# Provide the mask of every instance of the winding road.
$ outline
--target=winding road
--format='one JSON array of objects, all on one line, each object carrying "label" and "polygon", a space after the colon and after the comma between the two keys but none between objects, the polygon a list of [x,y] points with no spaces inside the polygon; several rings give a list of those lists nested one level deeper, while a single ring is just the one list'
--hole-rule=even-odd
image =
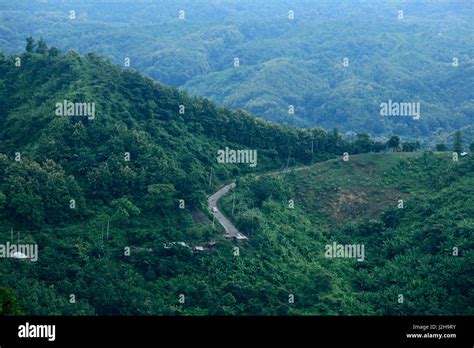
[{"label": "winding road", "polygon": [[[222,187],[215,193],[208,197],[208,206],[210,210],[215,217],[224,228],[225,230],[225,237],[240,239],[240,240],[244,239],[248,239],[246,236],[239,232],[233,224],[224,215],[218,208],[217,204],[220,198],[225,195],[228,191],[236,186],[235,181],[231,183]],[[214,206],[216,209],[216,211],[213,211]]]},{"label": "winding road", "polygon": [[[214,216],[225,229],[225,237],[234,238],[241,240],[247,240],[248,238],[237,230],[237,229],[232,223],[219,209],[217,203],[229,190],[233,189],[236,185],[235,180],[233,182],[220,188],[217,192],[208,197],[208,207],[211,212]],[[271,175],[280,174],[286,172],[297,171],[311,167],[309,166],[302,166],[300,167],[296,167],[290,168],[283,170],[271,172],[263,174],[257,175],[257,177]],[[212,210],[215,206],[216,211]]]}]

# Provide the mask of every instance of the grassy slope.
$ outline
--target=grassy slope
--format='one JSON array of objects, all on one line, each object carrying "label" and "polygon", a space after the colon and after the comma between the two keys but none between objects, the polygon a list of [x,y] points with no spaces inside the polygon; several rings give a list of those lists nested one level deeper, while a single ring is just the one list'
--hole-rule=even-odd
[{"label": "grassy slope", "polygon": [[400,159],[415,157],[416,153],[401,153],[379,154],[372,153],[350,156],[349,161],[345,162],[338,158],[314,165],[311,169],[298,172],[294,177],[295,194],[295,200],[301,204],[303,211],[317,221],[323,219],[325,224],[338,225],[343,224],[349,220],[353,222],[360,221],[365,218],[373,218],[378,216],[388,207],[397,205],[397,200],[407,195],[407,190],[401,190],[396,183],[388,179],[390,171]]}]

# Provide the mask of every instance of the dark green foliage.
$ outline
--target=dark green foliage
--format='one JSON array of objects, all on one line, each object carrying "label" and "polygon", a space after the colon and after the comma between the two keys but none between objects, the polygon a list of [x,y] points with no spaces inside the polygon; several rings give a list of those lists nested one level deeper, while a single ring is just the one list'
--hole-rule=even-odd
[{"label": "dark green foliage", "polygon": [[385,149],[387,145],[380,142],[376,142],[372,140],[371,140],[369,135],[365,133],[359,133],[356,135],[356,139],[353,143],[353,153],[379,152],[385,150]]},{"label": "dark green foliage", "polygon": [[[80,187],[72,176],[67,176],[61,166],[51,160],[47,160],[41,165],[36,162],[25,159],[21,161],[11,163],[2,174],[3,174],[2,186],[7,198],[6,209],[10,210],[15,219],[26,223],[30,223],[37,226],[46,223],[57,223],[73,221],[82,214],[77,212],[84,211],[84,199]],[[70,209],[70,199],[75,200],[77,209]]]},{"label": "dark green foliage", "polygon": [[[54,56],[36,52],[21,54],[22,67],[15,67],[13,57],[3,57],[0,63],[1,76],[0,93],[4,102],[0,151],[8,157],[2,157],[2,185],[6,200],[6,206],[19,220],[35,224],[73,221],[88,216],[89,212],[124,197],[145,212],[160,212],[178,205],[178,198],[199,205],[203,202],[204,190],[210,190],[241,173],[256,171],[247,165],[216,166],[217,150],[225,147],[258,150],[258,171],[326,159],[351,146],[339,137],[319,129],[303,130],[269,124],[241,111],[234,112],[218,108],[206,99],[190,97],[181,92],[151,81],[130,70],[123,71],[94,54],[81,57],[73,52],[63,55]],[[56,116],[57,104],[65,101],[95,103],[95,118],[75,116]],[[76,209],[68,209],[71,198],[76,201]],[[207,186],[211,169],[213,169],[212,187]],[[185,105],[185,114],[179,114],[179,105]],[[45,42],[40,40],[40,46],[47,50]],[[14,161],[18,153],[21,161]]]},{"label": "dark green foliage", "polygon": [[[295,209],[289,208],[287,202],[277,198],[267,197],[262,201],[247,187],[258,184],[258,178],[238,186],[236,190],[237,199],[235,218],[244,232],[253,229],[250,245],[261,251],[260,258],[267,254],[274,264],[280,260],[293,260],[285,272],[299,266],[297,260],[306,265],[319,264],[330,276],[321,283],[321,278],[309,288],[300,288],[301,301],[292,310],[299,313],[339,314],[388,315],[469,315],[473,313],[473,266],[471,260],[473,255],[474,217],[474,162],[473,158],[462,158],[458,164],[448,156],[395,154],[353,156],[343,169],[332,170],[334,162],[318,164],[289,176],[279,186],[282,194],[295,200]],[[349,259],[329,259],[323,257],[324,245],[334,242],[351,244],[360,243],[365,245],[365,259],[362,263]],[[378,184],[388,200],[382,208],[383,213],[375,218],[369,210],[381,200],[374,190]],[[346,205],[359,213],[359,219],[348,222],[341,213]],[[247,207],[256,203],[252,213],[260,221],[252,226],[247,220]],[[337,224],[329,226],[324,218],[335,216]],[[404,197],[403,208],[397,202],[400,197]],[[336,200],[327,194],[336,190]],[[400,293],[404,298],[404,303],[397,303]],[[359,177],[363,172],[371,179],[367,184],[366,177]],[[350,196],[360,197],[354,200],[342,199]],[[226,208],[230,206],[230,197],[226,197]],[[334,175],[327,176],[325,169]],[[312,202],[321,201],[321,205]]]},{"label": "dark green foliage", "polygon": [[32,53],[36,44],[34,39],[32,37],[28,37],[30,38],[27,38],[26,51],[31,53],[31,51]]},{"label": "dark green foliage", "polygon": [[461,130],[460,132],[459,130],[455,132],[454,137],[453,147],[453,151],[459,154],[463,152],[463,146]]},{"label": "dark green foliage", "polygon": [[38,42],[37,44],[36,53],[43,54],[49,53],[48,52],[48,48],[46,42],[41,38]]},{"label": "dark green foliage", "polygon": [[[93,53],[83,57],[73,52],[54,55],[50,53],[23,52],[21,69],[14,66],[14,57],[0,56],[0,100],[2,104],[0,139],[0,201],[2,226],[0,244],[10,239],[11,227],[20,241],[39,245],[39,261],[4,259],[0,264],[0,281],[5,291],[0,289],[0,304],[6,313],[85,315],[269,315],[472,314],[472,267],[468,261],[472,256],[473,158],[462,158],[459,163],[427,153],[420,156],[410,153],[351,155],[357,152],[382,151],[384,146],[361,133],[353,143],[344,142],[336,128],[330,134],[320,129],[303,130],[269,124],[245,112],[222,109],[203,98],[191,98],[184,93],[149,80],[130,70],[123,71]],[[218,226],[193,224],[188,210],[179,208],[179,201],[206,209],[206,194],[238,177],[234,212],[232,216],[232,193],[223,198],[222,207],[250,239],[242,242],[225,240]],[[367,244],[367,259],[362,263],[345,259],[330,260],[324,257],[324,245],[335,240],[342,243],[356,240]],[[258,150],[258,165],[256,170],[246,165],[216,165],[217,150],[225,147]],[[55,104],[63,100],[96,102],[96,118],[55,116]],[[335,159],[280,176],[261,174],[330,159]],[[213,240],[218,242],[202,253],[191,248]],[[393,210],[398,198],[408,196],[405,210]],[[405,306],[396,305],[396,298],[401,291],[407,300]],[[344,163],[339,156],[350,151],[350,160]],[[459,246],[459,257],[452,257],[452,246]],[[303,173],[311,173],[315,180],[302,180]],[[234,256],[234,246],[240,246],[240,256]],[[77,296],[75,305],[69,302],[70,294]],[[179,114],[179,105],[185,105],[186,114]],[[185,305],[179,302],[180,293],[186,296]],[[289,293],[295,296],[295,303],[289,303]],[[356,187],[363,194],[353,194]]]},{"label": "dark green foliage", "polygon": [[400,145],[400,138],[397,136],[392,136],[387,142],[387,147],[394,151],[398,150]]},{"label": "dark green foliage", "polygon": [[21,313],[19,309],[18,303],[12,290],[7,288],[0,287],[0,315],[20,315]]},{"label": "dark green foliage", "polygon": [[401,144],[402,150],[402,151],[407,152],[414,152],[420,149],[420,143],[417,141],[413,141],[415,142],[404,142]]},{"label": "dark green foliage", "polygon": [[[14,291],[20,307],[28,314],[106,315],[175,314],[287,314],[292,312],[281,300],[301,270],[295,270],[284,283],[276,286],[272,275],[278,273],[277,264],[249,256],[240,260],[234,259],[230,242],[223,239],[219,228],[193,224],[188,208],[206,209],[206,195],[229,180],[240,176],[325,160],[352,149],[354,145],[343,140],[337,130],[329,133],[317,128],[306,130],[274,125],[255,118],[246,112],[221,109],[204,98],[192,98],[184,93],[152,81],[131,70],[121,70],[94,53],[81,57],[73,51],[63,55],[40,40],[37,47],[20,55],[22,66],[16,67],[14,57],[0,56],[0,98],[2,105],[0,136],[0,215],[4,228],[0,233],[1,243],[9,240],[12,229],[18,241],[39,244],[39,257],[37,263],[10,259],[0,264],[1,283]],[[255,192],[256,204],[261,205],[269,199],[286,200],[289,193],[279,178],[262,177],[257,183],[247,187]],[[254,169],[246,164],[217,164],[217,150],[225,148],[257,150],[258,166]],[[65,101],[95,103],[95,117],[57,115],[57,104]],[[314,270],[299,291],[306,292],[314,286],[315,277],[322,277],[318,289],[329,291],[329,276]],[[202,255],[191,252],[191,246],[218,238],[219,243]],[[247,225],[257,232],[263,220],[263,214],[249,215]],[[247,278],[248,271],[264,267],[268,276]],[[180,306],[176,298],[184,291],[191,307]],[[229,262],[239,269],[234,281],[228,280],[233,268],[227,268]],[[78,298],[75,304],[68,302],[71,292]],[[179,105],[185,105],[185,114],[179,114]],[[235,291],[220,299],[232,286]],[[261,293],[267,293],[262,299],[253,297]],[[35,46],[30,38],[27,46]]]}]

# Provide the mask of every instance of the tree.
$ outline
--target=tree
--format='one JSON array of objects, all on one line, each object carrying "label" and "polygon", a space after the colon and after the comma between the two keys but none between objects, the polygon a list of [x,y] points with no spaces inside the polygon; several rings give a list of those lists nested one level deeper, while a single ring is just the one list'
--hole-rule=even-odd
[{"label": "tree", "polygon": [[378,141],[374,141],[373,144],[372,148],[374,152],[381,152],[385,150],[386,150],[386,144],[382,142]]},{"label": "tree", "polygon": [[413,152],[419,149],[420,147],[420,143],[417,141],[413,142],[406,142],[402,143],[402,151],[407,152]]},{"label": "tree", "polygon": [[60,51],[59,49],[55,47],[51,47],[49,50],[49,56],[54,57],[56,57],[60,55]]},{"label": "tree", "polygon": [[125,197],[120,198],[112,201],[111,206],[115,208],[115,212],[113,216],[112,215],[112,220],[120,224],[124,224],[128,222],[130,217],[138,216],[142,211],[132,203],[129,199]]},{"label": "tree", "polygon": [[36,53],[44,54],[48,52],[48,47],[45,41],[41,38],[40,39],[38,42],[36,50]]},{"label": "tree", "polygon": [[358,133],[356,136],[356,141],[354,142],[355,152],[359,153],[363,153],[370,152],[373,148],[373,141],[371,140],[369,135],[365,133]]},{"label": "tree", "polygon": [[470,151],[473,152],[474,152],[474,142],[472,142],[469,147]]},{"label": "tree", "polygon": [[19,315],[21,314],[17,300],[12,290],[8,288],[0,287],[0,315]]},{"label": "tree", "polygon": [[145,197],[145,204],[146,208],[152,211],[157,212],[157,211],[164,212],[175,204],[176,191],[174,186],[171,184],[152,184],[147,187],[147,191],[148,193]]},{"label": "tree", "polygon": [[31,37],[30,37],[26,39],[27,42],[26,47],[26,51],[29,52],[33,52],[35,45],[35,40]]},{"label": "tree", "polygon": [[83,212],[85,203],[83,195],[79,186],[73,176],[67,176],[63,168],[58,164],[51,160],[45,161],[42,165],[34,161],[28,160],[23,160],[20,162],[14,162],[5,170],[4,186],[5,194],[7,198],[6,208],[20,220],[35,225],[47,222],[48,223],[69,222],[75,217],[79,217]]},{"label": "tree", "polygon": [[458,153],[458,154],[463,152],[462,135],[460,131],[456,131],[454,135],[453,150],[454,152]]},{"label": "tree", "polygon": [[334,127],[331,136],[333,144],[332,144],[335,149],[339,148],[338,147],[338,145],[342,140],[342,138],[337,127]]},{"label": "tree", "polygon": [[0,208],[3,208],[4,205],[6,200],[6,196],[3,194],[4,193],[0,191]]},{"label": "tree", "polygon": [[260,206],[266,199],[272,199],[276,200],[285,199],[289,194],[288,188],[285,184],[283,178],[279,176],[263,176],[250,183],[249,189],[252,191],[257,202]]},{"label": "tree", "polygon": [[387,146],[391,149],[395,151],[399,148],[400,144],[400,138],[397,136],[393,136],[388,140],[387,145]]},{"label": "tree", "polygon": [[436,144],[436,151],[441,151],[439,152],[446,151],[447,151],[447,146],[443,143],[438,143],[440,144]]}]

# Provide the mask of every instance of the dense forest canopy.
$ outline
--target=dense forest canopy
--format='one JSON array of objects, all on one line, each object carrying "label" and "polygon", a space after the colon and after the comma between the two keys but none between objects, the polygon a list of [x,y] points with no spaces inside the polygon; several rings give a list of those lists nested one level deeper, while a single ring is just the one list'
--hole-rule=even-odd
[{"label": "dense forest canopy", "polygon": [[[2,140],[0,151],[4,156],[6,180],[17,173],[27,176],[36,172],[57,172],[76,189],[81,201],[83,193],[99,205],[127,196],[140,205],[151,184],[168,185],[175,196],[201,205],[206,190],[210,190],[242,173],[311,162],[330,158],[343,151],[364,152],[369,150],[342,140],[337,131],[329,133],[317,128],[304,130],[275,125],[257,119],[245,112],[220,109],[206,99],[190,97],[184,93],[146,78],[131,70],[123,70],[95,54],[82,57],[73,52],[63,55],[55,48],[48,48],[45,42],[29,39],[26,52],[19,57],[0,55],[0,91],[2,107],[0,136]],[[257,150],[259,158],[257,167],[241,166],[231,163],[227,166],[217,165],[217,150],[227,148],[248,148]],[[94,117],[79,117],[58,116],[57,104],[62,105],[66,102],[94,103]],[[207,186],[211,172],[214,178],[212,187]],[[17,57],[22,64],[16,67]],[[379,142],[379,151],[385,147]],[[54,216],[50,210],[45,216]],[[22,160],[15,161],[18,153]],[[26,210],[24,216],[31,216]]]},{"label": "dense forest canopy", "polygon": [[[195,95],[208,96],[220,105],[247,110],[262,118],[276,122],[306,127],[320,126],[328,130],[337,127],[343,132],[365,132],[378,136],[427,137],[422,143],[434,149],[435,142],[446,141],[456,129],[464,128],[467,144],[472,141],[474,112],[474,44],[473,3],[469,1],[317,1],[297,1],[289,5],[284,1],[209,1],[109,2],[57,1],[39,2],[30,0],[16,4],[5,2],[0,5],[0,49],[7,53],[20,53],[26,36],[42,37],[51,44],[65,51],[72,49],[82,53],[95,52],[110,58],[123,67],[128,57],[130,66],[163,83],[184,89]],[[417,121],[406,117],[380,117],[380,104],[388,101],[420,103],[421,115]],[[237,57],[240,66],[234,66]]]},{"label": "dense forest canopy", "polygon": [[[0,260],[0,308],[2,314],[81,315],[220,315],[455,314],[472,314],[472,264],[466,261],[472,258],[473,157],[461,157],[455,162],[446,154],[416,154],[417,144],[403,143],[395,136],[386,143],[375,142],[366,134],[359,134],[354,142],[344,141],[336,129],[330,133],[318,128],[307,130],[274,125],[243,112],[219,108],[205,98],[197,98],[155,82],[129,69],[124,70],[95,54],[62,53],[30,37],[26,51],[18,56],[0,55],[1,144],[0,153],[0,210],[2,244],[14,239],[39,246],[37,263],[13,258]],[[233,198],[226,196],[221,206],[250,240],[238,242],[223,238],[222,229],[212,224],[196,224],[191,216],[194,209],[205,211],[206,194],[237,177],[239,182]],[[355,260],[324,258],[324,244],[339,243],[364,243],[369,251],[363,264]],[[226,147],[258,150],[258,167],[233,164],[217,165],[216,152]],[[58,113],[63,101],[96,103],[94,117],[72,117]],[[407,201],[405,210],[395,208],[400,196]],[[397,302],[401,293],[407,298],[404,305]],[[209,249],[202,253],[193,248],[204,245]],[[291,166],[303,166],[301,171],[288,171]],[[283,169],[283,174],[264,174]],[[461,250],[454,257],[453,248]]]},{"label": "dense forest canopy", "polygon": [[[0,3],[0,251],[6,243],[27,243],[38,247],[38,260],[0,257],[0,315],[473,315],[474,293],[473,243],[474,239],[474,119],[473,4],[466,1],[297,1],[290,5],[284,1],[92,1],[30,1]],[[246,238],[232,238],[216,216],[221,211]],[[255,153],[255,165],[229,159],[228,150]],[[358,250],[358,258],[330,251],[340,245]],[[214,194],[235,184],[221,199],[209,204]],[[396,117],[407,107],[410,117]]]}]

